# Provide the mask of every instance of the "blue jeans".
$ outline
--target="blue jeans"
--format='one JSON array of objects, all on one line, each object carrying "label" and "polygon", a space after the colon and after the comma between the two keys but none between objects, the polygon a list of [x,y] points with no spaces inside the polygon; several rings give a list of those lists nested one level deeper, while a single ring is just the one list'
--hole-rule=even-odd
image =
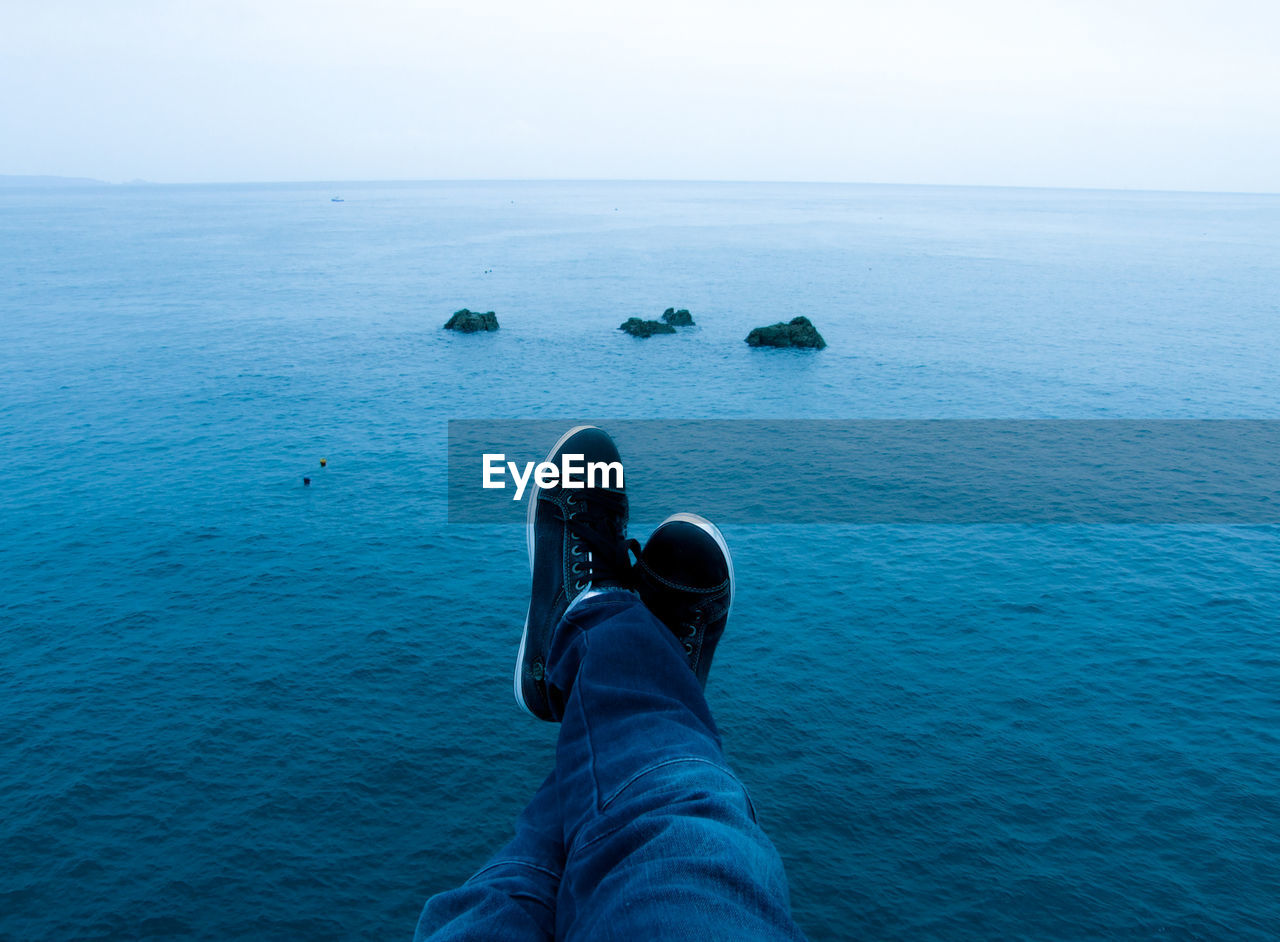
[{"label": "blue jeans", "polygon": [[518,820],[514,839],[462,886],[429,899],[417,926],[417,940],[673,939],[710,940],[803,939],[791,917],[786,877],[776,850],[760,828],[746,790],[728,768],[708,706],[681,644],[629,591],[609,590],[575,604],[558,626],[548,661],[548,684],[561,721],[554,769]]}]

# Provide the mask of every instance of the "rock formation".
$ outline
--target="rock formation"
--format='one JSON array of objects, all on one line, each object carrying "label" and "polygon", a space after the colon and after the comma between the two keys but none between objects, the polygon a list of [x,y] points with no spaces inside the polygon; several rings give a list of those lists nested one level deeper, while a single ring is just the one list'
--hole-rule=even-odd
[{"label": "rock formation", "polygon": [[634,337],[646,338],[655,334],[668,333],[676,333],[675,328],[669,324],[652,320],[644,320],[638,317],[631,317],[618,328]]},{"label": "rock formation", "polygon": [[673,326],[693,326],[694,322],[688,309],[681,309],[667,308],[662,315],[662,321]]},{"label": "rock formation", "polygon": [[465,308],[455,312],[445,325],[445,329],[461,331],[467,333],[482,331],[495,331],[500,328],[495,313],[491,311],[485,313],[473,312]]},{"label": "rock formation", "polygon": [[752,347],[797,347],[823,349],[827,344],[807,317],[797,316],[788,323],[779,322],[773,325],[753,329],[744,341]]}]

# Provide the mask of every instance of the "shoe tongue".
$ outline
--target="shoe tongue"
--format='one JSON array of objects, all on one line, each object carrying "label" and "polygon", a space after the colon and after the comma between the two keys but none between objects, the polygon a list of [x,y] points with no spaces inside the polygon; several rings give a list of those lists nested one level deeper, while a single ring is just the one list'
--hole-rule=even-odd
[{"label": "shoe tongue", "polygon": [[606,586],[630,588],[635,584],[632,564],[628,551],[630,543],[619,536],[615,542],[593,551],[591,564],[593,585],[599,587]]},{"label": "shoe tongue", "polygon": [[627,500],[624,493],[611,490],[593,489],[582,492],[577,498],[580,507],[570,512],[569,529],[578,536],[595,555],[619,555],[625,559],[626,554],[624,534],[627,517]]}]

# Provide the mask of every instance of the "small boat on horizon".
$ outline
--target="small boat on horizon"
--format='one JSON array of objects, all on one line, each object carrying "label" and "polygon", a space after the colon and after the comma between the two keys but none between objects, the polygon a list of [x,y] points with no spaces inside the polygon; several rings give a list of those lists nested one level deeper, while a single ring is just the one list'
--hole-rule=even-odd
[{"label": "small boat on horizon", "polygon": [[335,197],[331,197],[331,202],[344,202],[344,198],[337,196],[333,196]]}]

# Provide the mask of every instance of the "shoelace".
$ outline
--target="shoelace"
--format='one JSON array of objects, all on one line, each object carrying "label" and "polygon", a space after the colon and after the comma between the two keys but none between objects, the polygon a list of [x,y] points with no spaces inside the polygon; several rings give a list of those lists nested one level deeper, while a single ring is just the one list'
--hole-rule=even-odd
[{"label": "shoelace", "polygon": [[639,559],[641,549],[637,540],[623,538],[617,524],[627,511],[627,500],[623,493],[605,490],[586,490],[580,494],[569,494],[566,499],[568,528],[574,538],[569,551],[575,559],[570,570],[575,577],[574,592],[581,591],[589,583],[606,582],[626,587],[633,587],[634,572],[629,553]]}]

